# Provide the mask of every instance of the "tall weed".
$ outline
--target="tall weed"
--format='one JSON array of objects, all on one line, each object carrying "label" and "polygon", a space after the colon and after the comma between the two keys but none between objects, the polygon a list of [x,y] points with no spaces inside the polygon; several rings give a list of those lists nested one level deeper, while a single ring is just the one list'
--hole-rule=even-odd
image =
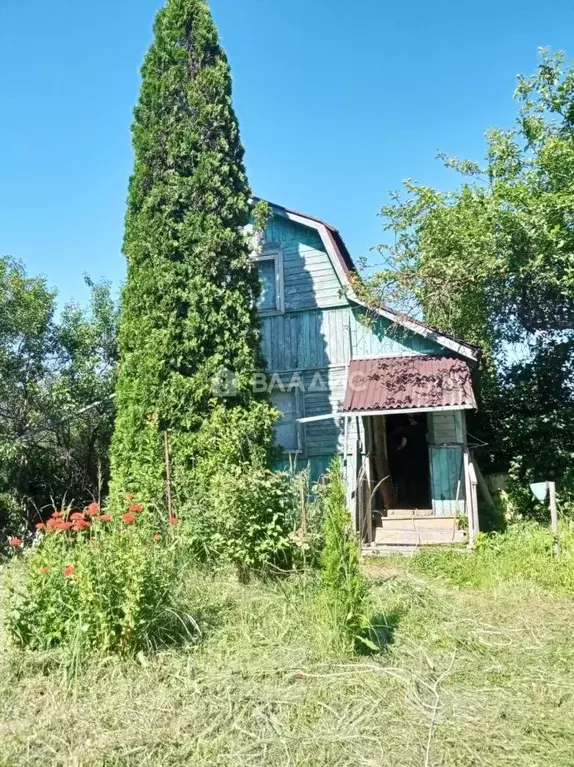
[{"label": "tall weed", "polygon": [[324,547],[321,562],[321,580],[320,599],[330,620],[336,624],[343,636],[354,644],[358,641],[366,641],[362,637],[369,625],[366,610],[368,587],[360,568],[360,548],[358,538],[352,527],[346,499],[346,490],[339,459],[335,460],[330,467],[325,485],[322,489],[320,498],[324,508]]}]

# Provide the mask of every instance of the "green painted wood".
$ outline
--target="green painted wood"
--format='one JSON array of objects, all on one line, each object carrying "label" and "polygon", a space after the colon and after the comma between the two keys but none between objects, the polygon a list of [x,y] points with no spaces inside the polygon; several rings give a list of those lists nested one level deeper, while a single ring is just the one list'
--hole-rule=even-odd
[{"label": "green painted wood", "polygon": [[426,339],[422,336],[410,332],[382,317],[375,317],[367,310],[355,306],[349,311],[350,325],[353,347],[353,358],[358,359],[365,357],[390,356],[398,356],[412,354],[439,354],[444,353],[443,347],[431,340]]},{"label": "green painted wood", "polygon": [[349,306],[340,308],[316,309],[262,317],[263,351],[270,371],[298,370],[343,365],[347,365],[351,358],[357,359],[367,357],[441,353],[441,348],[432,341],[427,341],[413,334],[396,330],[396,326],[384,319],[380,319],[371,326],[362,324],[357,317],[363,310],[352,310]]},{"label": "green painted wood", "polygon": [[[463,447],[445,447],[429,446],[431,481],[432,509],[437,516],[451,516],[455,514],[463,514],[465,509],[464,494],[464,481],[462,472],[463,464]],[[457,499],[457,486],[458,488],[458,502]]]}]

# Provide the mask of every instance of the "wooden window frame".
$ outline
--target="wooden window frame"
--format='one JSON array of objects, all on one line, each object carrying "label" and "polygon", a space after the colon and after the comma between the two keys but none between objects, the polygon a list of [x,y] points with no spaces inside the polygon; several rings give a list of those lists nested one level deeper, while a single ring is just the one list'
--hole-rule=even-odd
[{"label": "wooden window frame", "polygon": [[259,314],[263,316],[271,316],[285,314],[284,280],[283,265],[283,257],[281,248],[265,248],[262,253],[254,257],[253,262],[256,269],[259,262],[267,261],[273,261],[275,266],[276,304],[276,308],[272,309],[258,309]]}]

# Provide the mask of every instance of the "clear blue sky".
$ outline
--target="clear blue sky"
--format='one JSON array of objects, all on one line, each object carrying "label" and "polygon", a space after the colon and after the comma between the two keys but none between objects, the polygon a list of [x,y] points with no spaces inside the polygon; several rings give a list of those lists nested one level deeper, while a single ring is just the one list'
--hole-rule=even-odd
[{"label": "clear blue sky", "polygon": [[[510,126],[516,113],[512,97],[516,73],[534,71],[538,45],[562,48],[574,58],[574,2],[570,0],[480,0],[415,0],[396,2],[381,0],[212,0],[212,9],[233,69],[236,107],[241,127],[251,185],[258,196],[323,218],[339,228],[355,257],[364,255],[383,238],[378,210],[405,176],[445,188],[450,176],[434,158],[438,148],[459,156],[482,157],[484,130],[491,125]],[[119,284],[125,274],[121,247],[126,192],[132,161],[129,127],[139,84],[139,68],[151,39],[152,21],[161,0],[0,0],[0,251],[22,259],[31,273],[44,273],[64,298],[86,298],[82,275],[105,276]]]}]

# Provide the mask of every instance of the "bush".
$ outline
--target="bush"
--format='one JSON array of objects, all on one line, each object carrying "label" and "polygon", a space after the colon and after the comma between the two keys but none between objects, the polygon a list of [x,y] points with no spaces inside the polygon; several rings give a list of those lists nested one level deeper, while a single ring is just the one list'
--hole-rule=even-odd
[{"label": "bush", "polygon": [[75,651],[119,652],[126,655],[148,650],[194,634],[194,621],[181,609],[177,599],[177,572],[175,553],[178,519],[162,535],[156,528],[152,511],[128,500],[125,507],[113,513],[101,513],[97,504],[92,504],[83,511],[68,510],[54,513],[45,525],[39,523],[41,538],[33,548],[25,551],[16,546],[18,554],[9,565],[6,620],[9,635],[16,646],[42,650],[61,645]]},{"label": "bush", "polygon": [[354,641],[365,641],[362,636],[369,625],[366,615],[367,584],[360,570],[360,548],[358,538],[351,526],[351,519],[347,506],[345,485],[339,460],[335,460],[329,470],[326,484],[321,490],[320,498],[324,508],[324,547],[321,564],[322,598],[328,613],[346,636]]},{"label": "bush", "polygon": [[256,469],[248,465],[240,466],[227,466],[225,470],[219,470],[206,480],[203,487],[197,488],[193,500],[183,513],[185,533],[193,551],[198,558],[234,563],[243,579],[250,570],[263,571],[275,568],[285,569],[290,566],[292,545],[289,535],[288,522],[292,501],[287,475],[264,469]]}]

